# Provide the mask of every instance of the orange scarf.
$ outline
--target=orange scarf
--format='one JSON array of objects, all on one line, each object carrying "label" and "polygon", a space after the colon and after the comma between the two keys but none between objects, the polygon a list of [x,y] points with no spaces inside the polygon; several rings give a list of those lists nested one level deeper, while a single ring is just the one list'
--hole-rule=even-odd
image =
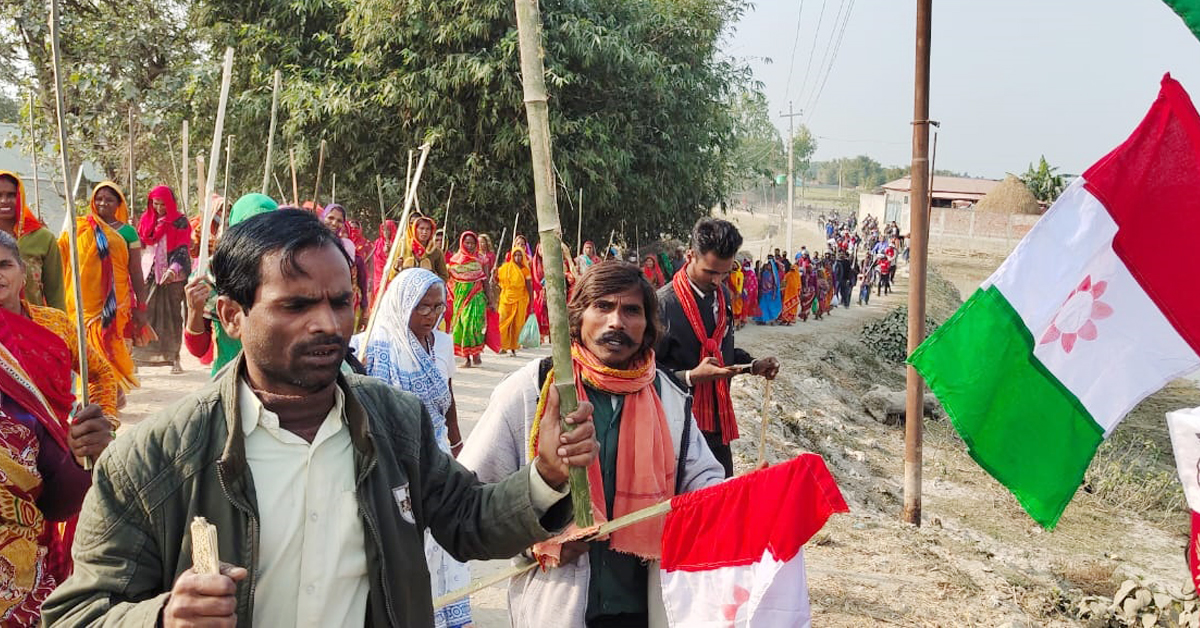
[{"label": "orange scarf", "polygon": [[[576,391],[580,401],[587,400],[585,384],[599,390],[624,397],[618,444],[616,483],[612,512],[616,518],[665,501],[675,494],[675,451],[662,403],[654,387],[656,375],[655,358],[652,351],[640,362],[627,371],[608,367],[580,344],[572,344],[572,352]],[[656,518],[613,532],[609,546],[616,551],[632,554],[648,559],[658,559],[661,554],[661,539],[664,522],[663,518]],[[540,561],[557,566],[561,543],[588,537],[595,529],[581,530],[572,527],[560,536],[534,547]],[[587,469],[596,526],[608,520],[599,458]],[[537,411],[531,431],[531,451],[535,457],[541,421],[554,375],[552,370],[542,387]]]}]

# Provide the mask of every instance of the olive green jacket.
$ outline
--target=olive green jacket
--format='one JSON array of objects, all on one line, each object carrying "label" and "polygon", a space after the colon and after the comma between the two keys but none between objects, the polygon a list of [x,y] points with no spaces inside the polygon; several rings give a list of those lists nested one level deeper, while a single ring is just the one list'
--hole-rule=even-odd
[{"label": "olive green jacket", "polygon": [[[204,516],[218,528],[220,560],[249,568],[249,575],[236,589],[239,626],[252,626],[260,524],[254,485],[245,457],[244,438],[237,416],[237,379],[244,367],[241,357],[213,382],[121,436],[99,457],[92,487],[84,501],[74,542],[74,574],[51,595],[42,608],[46,626],[156,626],[175,579],[192,565],[189,525],[194,516]],[[433,626],[430,581],[426,566],[423,532],[427,527],[448,552],[460,560],[511,557],[568,523],[571,500],[563,499],[539,520],[530,501],[530,473],[524,469],[495,484],[485,484],[437,447],[428,415],[417,398],[371,378],[353,375],[338,380],[345,394],[345,416],[354,448],[359,516],[363,519],[370,588],[366,626],[404,628]],[[397,500],[407,485],[413,524],[407,521]]]}]

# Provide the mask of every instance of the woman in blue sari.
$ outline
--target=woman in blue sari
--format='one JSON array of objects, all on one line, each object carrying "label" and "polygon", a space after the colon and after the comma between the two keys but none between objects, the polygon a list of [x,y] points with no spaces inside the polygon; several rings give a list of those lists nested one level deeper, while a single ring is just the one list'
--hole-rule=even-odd
[{"label": "woman in blue sari", "polygon": [[779,267],[773,255],[769,255],[761,271],[759,282],[759,297],[760,315],[755,319],[761,324],[771,324],[778,318],[782,310],[782,296]]}]

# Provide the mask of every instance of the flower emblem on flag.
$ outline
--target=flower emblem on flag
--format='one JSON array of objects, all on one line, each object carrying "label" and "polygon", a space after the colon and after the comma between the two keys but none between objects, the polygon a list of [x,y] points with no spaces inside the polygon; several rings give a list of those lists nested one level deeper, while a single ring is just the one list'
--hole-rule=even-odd
[{"label": "flower emblem on flag", "polygon": [[729,621],[728,626],[731,628],[736,625],[737,616],[739,611],[745,604],[749,600],[750,594],[749,590],[742,586],[735,584],[733,590],[733,603],[722,605],[722,613],[725,620]]},{"label": "flower emblem on flag", "polygon": [[1098,328],[1095,322],[1109,317],[1115,312],[1111,306],[1100,300],[1107,288],[1107,281],[1093,281],[1089,274],[1068,297],[1055,315],[1049,327],[1040,339],[1039,344],[1046,344],[1058,341],[1063,350],[1070,354],[1079,340],[1088,341],[1096,340],[1098,333]]}]

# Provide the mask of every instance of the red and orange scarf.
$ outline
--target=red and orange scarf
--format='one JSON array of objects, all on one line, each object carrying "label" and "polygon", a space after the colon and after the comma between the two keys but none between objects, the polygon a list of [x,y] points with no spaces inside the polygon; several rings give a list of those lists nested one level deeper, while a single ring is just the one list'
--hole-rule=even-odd
[{"label": "red and orange scarf", "polygon": [[[711,336],[706,335],[703,323],[693,290],[687,276],[688,264],[672,277],[672,286],[695,335],[701,345],[700,360],[713,356],[719,366],[725,366],[721,345],[728,328],[725,292],[718,287],[716,293],[718,304],[714,330]],[[713,432],[719,419],[723,443],[727,444],[740,437],[730,394],[729,379],[718,380],[696,384],[693,390],[693,412],[701,431]]]},{"label": "red and orange scarf", "polygon": [[[673,496],[675,485],[675,453],[670,431],[661,401],[654,387],[656,369],[653,351],[628,370],[614,369],[606,366],[588,350],[579,344],[572,344],[572,353],[576,391],[580,401],[587,400],[585,384],[599,390],[624,397],[617,453],[616,488],[612,508],[613,518],[619,517],[659,503]],[[664,519],[656,518],[613,532],[609,544],[613,550],[651,559],[659,559]],[[597,526],[607,521],[607,509],[599,458],[587,469],[594,517]],[[589,536],[595,530],[580,530],[572,528],[560,536],[534,547],[542,562],[557,566],[561,543]],[[534,421],[530,431],[530,453],[536,457],[541,422],[554,377],[552,371],[543,384]]]}]

